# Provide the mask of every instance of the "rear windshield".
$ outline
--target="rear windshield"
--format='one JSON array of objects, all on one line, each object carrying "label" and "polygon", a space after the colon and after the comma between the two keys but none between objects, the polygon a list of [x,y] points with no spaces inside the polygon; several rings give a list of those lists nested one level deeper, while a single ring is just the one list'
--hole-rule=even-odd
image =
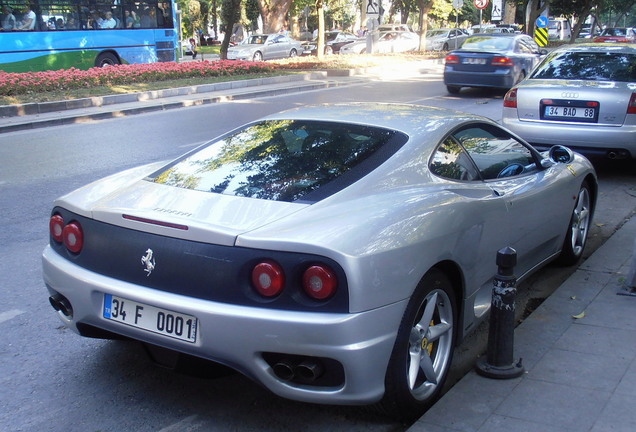
[{"label": "rear windshield", "polygon": [[478,36],[474,36],[467,39],[462,46],[462,50],[491,50],[500,51],[509,50],[512,45],[513,39],[506,37]]},{"label": "rear windshield", "polygon": [[195,151],[149,177],[149,181],[177,187],[222,194],[289,202],[298,200],[315,201],[354,182],[379,165],[398,149],[407,139],[405,135],[394,131],[375,127],[330,122],[277,120],[258,122]]},{"label": "rear windshield", "polygon": [[632,82],[636,81],[636,54],[615,52],[561,52],[550,54],[533,73],[531,78],[540,79],[559,79],[605,81]]}]

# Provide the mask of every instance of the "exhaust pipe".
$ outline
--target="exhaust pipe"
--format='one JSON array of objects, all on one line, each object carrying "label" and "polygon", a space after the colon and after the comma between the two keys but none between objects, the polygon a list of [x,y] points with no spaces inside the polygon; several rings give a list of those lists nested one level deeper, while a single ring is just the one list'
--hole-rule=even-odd
[{"label": "exhaust pipe", "polygon": [[58,293],[49,297],[49,301],[52,307],[57,311],[63,314],[67,319],[72,319],[73,313],[72,307],[69,301],[65,297]]},{"label": "exhaust pipe", "polygon": [[285,381],[289,381],[293,379],[296,375],[295,370],[295,365],[290,361],[286,359],[281,359],[280,361],[274,364],[273,369],[274,372],[277,377]]},{"label": "exhaust pipe", "polygon": [[309,383],[314,381],[320,377],[324,371],[324,366],[320,362],[313,360],[309,359],[300,363],[296,368],[296,374],[300,380],[304,382]]}]

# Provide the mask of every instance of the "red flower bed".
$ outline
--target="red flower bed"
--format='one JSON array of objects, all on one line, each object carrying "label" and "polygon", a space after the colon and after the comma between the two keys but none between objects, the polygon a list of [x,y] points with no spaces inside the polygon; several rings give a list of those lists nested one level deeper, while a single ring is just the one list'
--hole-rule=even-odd
[{"label": "red flower bed", "polygon": [[9,73],[0,71],[0,95],[4,96],[60,90],[66,90],[102,86],[127,84],[134,82],[158,81],[196,77],[209,77],[230,76],[271,72],[278,68],[275,64],[260,62],[254,62],[221,60],[212,62],[208,61],[180,63],[173,62],[144,64],[121,65],[102,68],[92,68],[86,71],[73,68],[65,70],[19,73]]}]

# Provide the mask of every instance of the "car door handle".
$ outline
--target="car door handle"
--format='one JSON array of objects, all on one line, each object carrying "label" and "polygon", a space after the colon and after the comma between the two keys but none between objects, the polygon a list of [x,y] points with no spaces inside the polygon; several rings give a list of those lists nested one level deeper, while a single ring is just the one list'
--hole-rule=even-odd
[{"label": "car door handle", "polygon": [[505,192],[500,191],[495,189],[493,189],[493,193],[497,196],[500,197],[505,195]]}]

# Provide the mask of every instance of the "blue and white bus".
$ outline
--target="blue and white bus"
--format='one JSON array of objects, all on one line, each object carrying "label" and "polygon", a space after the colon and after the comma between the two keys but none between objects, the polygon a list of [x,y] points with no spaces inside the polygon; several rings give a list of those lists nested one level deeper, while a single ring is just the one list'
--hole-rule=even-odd
[{"label": "blue and white bus", "polygon": [[174,0],[0,0],[0,70],[8,72],[20,72],[65,69],[72,67],[83,69],[119,64],[164,62],[176,60],[178,44]]}]

